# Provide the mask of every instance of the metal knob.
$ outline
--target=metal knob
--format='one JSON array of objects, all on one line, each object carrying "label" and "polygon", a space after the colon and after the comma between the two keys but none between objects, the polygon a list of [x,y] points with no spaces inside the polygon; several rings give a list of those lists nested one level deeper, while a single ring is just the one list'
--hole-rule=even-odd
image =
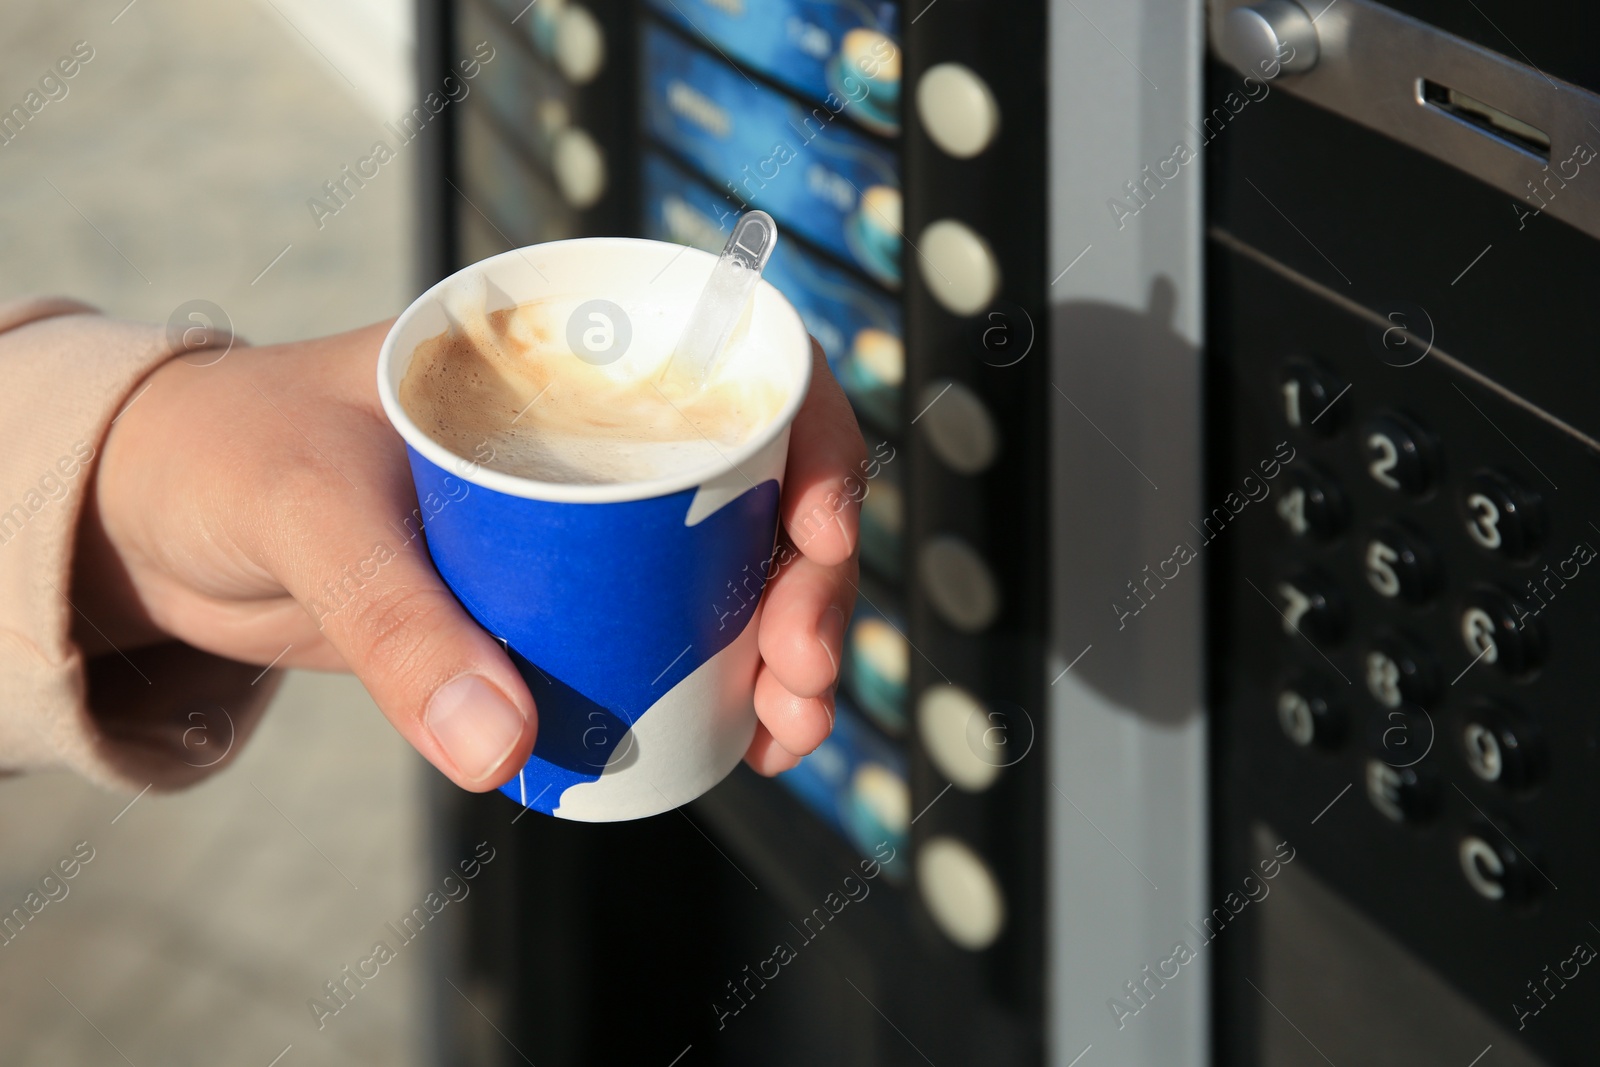
[{"label": "metal knob", "polygon": [[1317,29],[1310,15],[1298,4],[1289,0],[1262,0],[1257,3],[1235,8],[1223,18],[1216,43],[1219,56],[1242,73],[1269,80],[1281,73],[1302,73],[1316,66],[1319,52]]}]

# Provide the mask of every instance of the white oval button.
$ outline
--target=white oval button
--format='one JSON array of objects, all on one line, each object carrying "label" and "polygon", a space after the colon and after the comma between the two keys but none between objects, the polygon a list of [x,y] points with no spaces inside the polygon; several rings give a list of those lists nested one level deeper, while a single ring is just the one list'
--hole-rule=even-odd
[{"label": "white oval button", "polygon": [[992,464],[999,450],[999,432],[983,401],[967,387],[948,378],[930,383],[918,399],[922,413],[915,418],[933,451],[946,464],[961,474],[977,475]]},{"label": "white oval button", "polygon": [[931,140],[944,152],[956,158],[971,158],[986,150],[998,131],[1000,116],[998,103],[986,82],[970,68],[962,64],[947,61],[929,68],[918,81],[917,108],[920,119]]},{"label": "white oval button", "polygon": [[931,686],[922,693],[918,703],[918,726],[923,745],[936,769],[965,791],[975,793],[985,790],[999,777],[1001,759],[975,747],[974,738],[983,745],[988,712],[979,701],[964,689],[942,683]]},{"label": "white oval button", "polygon": [[929,839],[917,853],[917,881],[924,903],[937,926],[955,944],[971,951],[979,951],[991,945],[999,936],[1005,924],[1005,906],[999,885],[986,863],[966,845],[951,837],[942,836]]},{"label": "white oval button", "polygon": [[559,14],[554,37],[554,57],[559,67],[569,80],[580,85],[590,82],[598,75],[604,63],[604,31],[589,8],[574,3]]},{"label": "white oval button", "polygon": [[990,304],[999,290],[1000,274],[998,262],[986,241],[966,225],[954,220],[944,219],[928,224],[919,237],[919,259],[924,280],[932,294],[949,310],[959,315],[973,315]]},{"label": "white oval button", "polygon": [[1000,595],[991,573],[983,559],[966,543],[950,536],[936,536],[924,545],[919,556],[919,578],[934,609],[948,625],[963,632],[976,633],[990,625],[999,613]]},{"label": "white oval button", "polygon": [[575,208],[585,209],[594,205],[604,193],[606,182],[606,170],[603,154],[593,138],[579,128],[567,128],[559,131],[555,136],[552,152],[552,169],[565,199]]}]

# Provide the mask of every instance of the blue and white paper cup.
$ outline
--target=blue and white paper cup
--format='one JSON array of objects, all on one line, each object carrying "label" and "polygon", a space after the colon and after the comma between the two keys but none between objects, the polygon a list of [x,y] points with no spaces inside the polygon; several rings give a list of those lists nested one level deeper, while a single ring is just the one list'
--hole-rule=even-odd
[{"label": "blue and white paper cup", "polygon": [[609,302],[607,341],[628,330],[627,349],[605,365],[612,376],[651,376],[665,365],[716,259],[703,251],[647,240],[596,238],[549,243],[507,252],[465,268],[423,293],[396,321],[380,349],[378,387],[387,416],[406,443],[430,554],[443,579],[470,614],[506,647],[538,704],[537,740],[530,760],[502,791],[526,808],[577,821],[615,821],[647,817],[695,799],[737,766],[756,730],[753,700],[761,590],[773,556],[778,504],[792,421],[810,385],[810,341],[796,311],[771,284],[760,282],[730,340],[721,374],[753,375],[778,387],[783,400],[773,420],[711,462],[647,481],[618,484],[570,484],[538,481],[497,471],[446,449],[418,427],[399,402],[399,387],[418,345],[448,330],[447,308],[490,312],[539,300],[587,316],[590,302]]}]

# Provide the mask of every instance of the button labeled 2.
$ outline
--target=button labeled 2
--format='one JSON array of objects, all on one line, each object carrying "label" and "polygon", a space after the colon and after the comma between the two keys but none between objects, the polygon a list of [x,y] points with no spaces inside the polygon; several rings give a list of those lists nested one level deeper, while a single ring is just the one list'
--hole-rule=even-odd
[{"label": "button labeled 2", "polygon": [[1367,470],[1373,480],[1386,489],[1412,496],[1422,496],[1431,488],[1434,480],[1434,465],[1431,445],[1428,434],[1410,420],[1398,415],[1383,415],[1370,421],[1362,432],[1361,441],[1367,460]]}]

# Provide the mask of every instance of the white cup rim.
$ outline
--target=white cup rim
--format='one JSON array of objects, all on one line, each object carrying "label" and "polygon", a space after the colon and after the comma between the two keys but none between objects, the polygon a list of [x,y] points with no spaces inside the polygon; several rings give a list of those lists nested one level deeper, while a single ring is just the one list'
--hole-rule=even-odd
[{"label": "white cup rim", "polygon": [[715,260],[714,254],[696,248],[640,238],[597,237],[555,241],[514,249],[467,266],[440,280],[414,300],[391,326],[381,346],[376,372],[380,402],[390,423],[408,445],[434,465],[470,483],[511,496],[550,502],[577,503],[614,503],[655,498],[697,488],[739,468],[785,432],[797,414],[809,390],[812,371],[811,341],[797,312],[780,291],[763,278],[752,296],[753,300],[774,301],[783,332],[792,333],[804,357],[796,387],[770,422],[740,445],[723,453],[719,460],[655,479],[603,484],[558,483],[527,478],[495,470],[440,445],[414,422],[399,401],[396,376],[390,373],[397,356],[396,338],[417,314],[451,286],[502,261],[526,258],[528,253],[580,254],[579,249],[622,248],[678,250],[677,255],[689,259]]}]

